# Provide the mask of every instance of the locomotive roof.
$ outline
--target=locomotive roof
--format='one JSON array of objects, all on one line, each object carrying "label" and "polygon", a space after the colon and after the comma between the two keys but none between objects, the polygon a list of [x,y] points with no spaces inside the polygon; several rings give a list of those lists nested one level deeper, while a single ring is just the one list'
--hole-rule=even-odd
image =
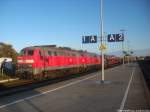
[{"label": "locomotive roof", "polygon": [[81,50],[76,50],[72,49],[69,47],[58,47],[55,45],[40,45],[36,46],[32,46],[24,48],[25,49],[32,49],[39,48],[44,49],[42,48],[46,49],[57,50],[62,50],[74,52],[85,53],[87,53],[91,55],[98,55],[95,53],[93,53]]}]

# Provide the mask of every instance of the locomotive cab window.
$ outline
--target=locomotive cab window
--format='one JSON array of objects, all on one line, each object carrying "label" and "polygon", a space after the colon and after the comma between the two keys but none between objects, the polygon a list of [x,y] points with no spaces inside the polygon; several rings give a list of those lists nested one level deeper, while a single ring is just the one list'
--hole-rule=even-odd
[{"label": "locomotive cab window", "polygon": [[27,50],[27,55],[32,56],[33,56],[34,52],[34,50]]},{"label": "locomotive cab window", "polygon": [[54,56],[57,56],[57,52],[54,52]]},{"label": "locomotive cab window", "polygon": [[20,55],[22,55],[33,56],[34,54],[34,50],[28,50],[30,49],[26,50],[28,49],[23,49],[22,51],[21,49]]},{"label": "locomotive cab window", "polygon": [[41,51],[39,51],[39,55],[41,59],[42,61],[43,59],[43,57]]},{"label": "locomotive cab window", "polygon": [[50,51],[48,51],[48,56],[52,56],[52,52]]},{"label": "locomotive cab window", "polygon": [[42,56],[41,51],[39,51],[39,56]]},{"label": "locomotive cab window", "polygon": [[26,55],[26,49],[25,51],[24,49],[20,51],[20,56],[25,55]]},{"label": "locomotive cab window", "polygon": [[73,55],[71,56],[76,57],[76,54],[74,53],[71,54]]}]

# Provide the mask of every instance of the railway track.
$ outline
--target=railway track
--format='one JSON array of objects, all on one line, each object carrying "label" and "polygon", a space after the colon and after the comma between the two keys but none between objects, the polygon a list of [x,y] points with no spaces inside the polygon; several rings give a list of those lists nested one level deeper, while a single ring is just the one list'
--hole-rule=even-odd
[{"label": "railway track", "polygon": [[142,60],[138,61],[140,67],[142,71],[147,84],[150,91],[150,59],[148,60]]}]

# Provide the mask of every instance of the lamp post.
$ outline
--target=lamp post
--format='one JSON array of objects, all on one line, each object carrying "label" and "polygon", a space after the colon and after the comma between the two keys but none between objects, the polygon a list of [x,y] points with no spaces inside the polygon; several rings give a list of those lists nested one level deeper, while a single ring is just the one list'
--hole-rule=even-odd
[{"label": "lamp post", "polygon": [[[123,67],[124,65],[124,41],[122,41],[122,47],[123,59]],[[125,30],[123,29],[119,30],[123,33],[121,34],[124,35]]]},{"label": "lamp post", "polygon": [[[102,47],[103,43],[103,9],[102,11],[103,7],[103,0],[101,0],[101,35],[100,39],[101,41],[100,42]],[[101,58],[102,62],[101,75],[102,76],[101,78],[102,84],[104,81],[104,53],[102,48],[101,50]]]},{"label": "lamp post", "polygon": [[[105,43],[104,43],[107,48],[107,33],[105,31],[103,34],[104,39],[103,37],[103,39]],[[106,49],[105,54],[107,54],[107,50]]]},{"label": "lamp post", "polygon": [[128,54],[128,63],[129,65],[130,55],[129,51],[130,41],[128,39],[127,43],[128,49],[127,47],[128,52],[127,50]]}]

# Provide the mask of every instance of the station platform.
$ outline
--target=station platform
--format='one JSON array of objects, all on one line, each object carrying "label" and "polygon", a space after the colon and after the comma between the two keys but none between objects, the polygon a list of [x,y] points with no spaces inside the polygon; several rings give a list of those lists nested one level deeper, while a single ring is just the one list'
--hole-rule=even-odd
[{"label": "station platform", "polygon": [[107,83],[100,83],[101,77],[101,71],[100,71],[79,77],[57,83],[34,89],[34,90],[27,91],[3,97],[0,97],[0,112],[150,112],[150,100],[149,91],[147,87],[141,71],[137,63],[132,63],[128,64],[122,65],[116,67],[105,70],[105,79]]}]

